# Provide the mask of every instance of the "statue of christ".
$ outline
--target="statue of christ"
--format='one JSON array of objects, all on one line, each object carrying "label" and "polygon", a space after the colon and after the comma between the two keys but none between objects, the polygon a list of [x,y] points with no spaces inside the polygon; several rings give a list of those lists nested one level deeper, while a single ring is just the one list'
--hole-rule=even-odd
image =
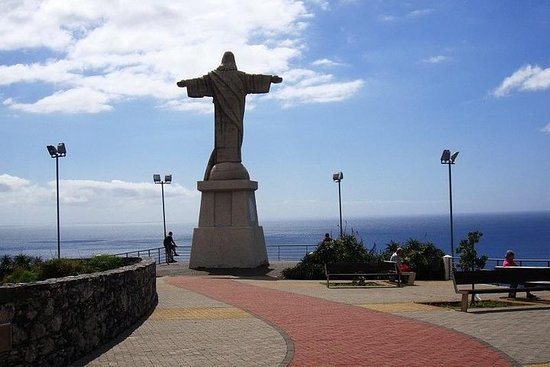
[{"label": "statue of christ", "polygon": [[224,52],[220,66],[202,77],[184,80],[177,82],[178,87],[186,87],[188,96],[192,98],[213,97],[215,116],[215,144],[205,173],[204,180],[209,180],[211,171],[216,164],[229,162],[241,164],[241,149],[243,138],[243,124],[246,94],[255,93],[268,93],[271,83],[282,83],[282,78],[277,76],[257,74],[248,74],[237,69],[233,52]]}]

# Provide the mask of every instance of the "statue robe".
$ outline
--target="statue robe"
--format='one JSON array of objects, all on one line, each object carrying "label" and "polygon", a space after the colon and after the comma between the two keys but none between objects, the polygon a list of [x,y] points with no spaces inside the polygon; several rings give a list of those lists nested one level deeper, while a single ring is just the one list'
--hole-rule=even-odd
[{"label": "statue robe", "polygon": [[228,162],[241,162],[241,149],[243,138],[243,124],[246,95],[252,93],[269,93],[272,75],[249,74],[236,70],[224,70],[219,68],[202,77],[186,80],[187,95],[193,98],[212,97],[215,108],[215,144],[205,175],[205,180],[208,180],[211,168],[217,163]]}]

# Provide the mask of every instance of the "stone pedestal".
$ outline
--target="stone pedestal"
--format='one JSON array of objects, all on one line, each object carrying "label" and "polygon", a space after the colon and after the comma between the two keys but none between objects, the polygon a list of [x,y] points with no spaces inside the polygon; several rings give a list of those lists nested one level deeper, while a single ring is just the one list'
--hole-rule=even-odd
[{"label": "stone pedestal", "polygon": [[198,189],[202,194],[198,228],[194,228],[189,268],[255,268],[268,264],[263,228],[258,225],[255,196],[254,192],[258,186],[257,182],[246,179],[230,179],[218,180],[217,179],[197,182]]}]

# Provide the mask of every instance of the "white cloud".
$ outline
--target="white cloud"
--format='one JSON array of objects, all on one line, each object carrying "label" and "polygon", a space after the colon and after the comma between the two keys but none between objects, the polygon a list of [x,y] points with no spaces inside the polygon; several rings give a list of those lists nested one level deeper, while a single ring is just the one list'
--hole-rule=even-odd
[{"label": "white cloud", "polygon": [[423,17],[431,14],[435,10],[431,9],[417,9],[419,10],[414,10],[406,14],[401,16],[389,15],[382,15],[378,18],[384,22],[394,22],[409,18],[409,19],[413,19]]},{"label": "white cloud", "polygon": [[[118,180],[106,181],[82,180],[59,180],[61,194],[59,199],[62,203],[75,205],[92,203],[101,204],[134,200],[157,200],[159,193],[159,187],[153,183],[135,183]],[[45,186],[40,186],[32,183],[26,179],[2,173],[0,177],[0,207],[8,207],[20,202],[36,205],[40,205],[50,201],[55,197],[56,187],[56,181],[51,181]],[[176,197],[187,200],[195,198],[199,195],[195,190],[190,190],[174,182],[165,192],[166,197]]]},{"label": "white cloud", "polygon": [[398,20],[398,17],[390,15],[381,15],[380,18],[383,22],[393,22]]},{"label": "white cloud", "polygon": [[[60,190],[63,194],[60,200],[68,204],[76,204],[109,201],[122,202],[130,200],[147,200],[151,199],[156,200],[158,196],[158,187],[152,183],[135,183],[117,180],[108,181],[80,180],[60,180]],[[199,194],[187,189],[177,183],[170,185],[170,190],[165,190],[165,196],[170,197],[191,198],[195,197]],[[53,189],[55,189],[55,180],[48,184]]]},{"label": "white cloud", "polygon": [[334,82],[333,75],[319,73],[306,69],[294,69],[285,74],[285,79],[288,83],[282,86],[278,92],[272,96],[274,98],[280,100],[285,108],[305,103],[328,103],[341,101],[348,98],[356,93],[364,84],[363,80],[359,79],[348,82]]},{"label": "white cloud", "polygon": [[324,103],[341,101],[356,93],[365,83],[361,80],[357,80],[349,82],[341,83],[317,84],[318,85],[313,84],[304,87],[294,86],[283,88],[275,97],[282,101],[284,107],[290,107],[298,104],[307,103]]},{"label": "white cloud", "polygon": [[429,15],[430,14],[433,12],[433,9],[419,9],[421,10],[416,10],[412,11],[406,15],[409,17],[415,18]]},{"label": "white cloud", "polygon": [[67,61],[48,61],[42,64],[38,63],[9,65],[0,65],[0,85],[9,85],[15,83],[29,83],[41,81],[41,82],[54,83],[69,83],[78,79],[79,75],[70,71],[75,69],[79,71],[82,67],[75,62]]},{"label": "white cloud", "polygon": [[433,64],[438,64],[444,62],[448,60],[448,56],[438,55],[436,56],[430,57],[421,61],[424,63]]},{"label": "white cloud", "polygon": [[543,69],[538,66],[526,65],[519,69],[510,76],[504,79],[500,85],[490,93],[495,97],[502,97],[508,95],[514,91],[534,91],[550,89],[550,68]]},{"label": "white cloud", "polygon": [[15,110],[34,113],[51,113],[55,112],[70,113],[96,113],[111,110],[112,106],[108,104],[109,100],[113,101],[108,95],[99,91],[87,88],[77,88],[64,91],[59,91],[49,96],[43,98],[33,103],[17,103],[11,99],[5,99],[4,104]]},{"label": "white cloud", "polygon": [[[60,200],[63,222],[69,222],[110,221],[121,222],[157,219],[158,208],[160,204],[160,188],[153,183],[129,182],[117,180],[107,181],[81,180],[59,180]],[[56,184],[55,180],[42,185],[33,183],[26,179],[3,173],[0,177],[0,223],[12,223],[55,220],[55,215],[56,191]],[[195,210],[200,193],[174,183],[165,189],[165,197],[168,202],[190,203],[187,205],[171,206],[170,212],[174,217],[181,216],[183,212]],[[184,216],[189,217],[195,214],[190,212]]]},{"label": "white cloud", "polygon": [[[221,6],[214,0],[175,2],[171,0],[148,2],[98,0],[92,1],[66,2],[55,0],[28,0],[3,3],[0,7],[0,50],[32,52],[34,61],[27,64],[0,65],[0,85],[27,84],[33,89],[32,95],[41,95],[33,101],[19,101],[9,94],[5,95],[4,104],[14,110],[35,113],[97,113],[111,110],[119,101],[136,98],[154,98],[162,107],[203,111],[203,104],[176,102],[186,99],[185,92],[174,85],[176,80],[200,76],[217,67],[224,51],[229,49],[235,52],[239,68],[251,73],[277,73],[285,77],[285,83],[290,83],[285,76],[292,71],[291,62],[298,60],[306,46],[301,35],[312,17],[303,1],[285,0],[266,0],[259,2],[228,2]],[[328,1],[308,3],[326,9]],[[327,88],[333,89],[339,82],[331,81]],[[326,59],[318,63],[337,65]]]},{"label": "white cloud", "polygon": [[167,109],[186,112],[191,111],[201,114],[213,114],[213,110],[211,101],[206,99],[188,99],[184,100],[169,100],[160,107]]},{"label": "white cloud", "polygon": [[29,181],[19,177],[13,176],[7,174],[3,174],[1,175],[0,176],[0,192],[10,192],[15,191],[19,188],[21,188],[26,187],[30,185]]},{"label": "white cloud", "polygon": [[344,64],[337,62],[325,58],[323,59],[315,60],[312,64],[312,65],[317,66],[323,66],[327,67],[340,66],[344,65]]},{"label": "white cloud", "polygon": [[11,212],[14,206],[20,206],[29,204],[34,205],[42,203],[50,197],[50,190],[47,188],[32,184],[30,181],[20,177],[3,174],[0,177],[0,210],[7,213]]},{"label": "white cloud", "polygon": [[549,123],[541,129],[541,132],[548,133],[550,134],[550,123]]}]

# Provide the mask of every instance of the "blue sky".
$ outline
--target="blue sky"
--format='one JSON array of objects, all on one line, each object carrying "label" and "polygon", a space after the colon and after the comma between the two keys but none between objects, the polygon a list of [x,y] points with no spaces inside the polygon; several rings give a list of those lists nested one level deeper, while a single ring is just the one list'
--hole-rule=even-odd
[{"label": "blue sky", "polygon": [[344,217],[448,213],[448,170],[439,161],[442,150],[461,151],[453,168],[453,200],[455,213],[550,210],[550,66],[550,2],[544,1],[293,1],[289,0],[227,1],[222,7],[219,1],[45,1],[3,1],[0,5],[0,127],[4,153],[0,161],[0,224],[55,223],[55,161],[49,157],[45,146],[65,142],[68,156],[60,159],[61,218],[64,223],[112,223],[161,220],[160,187],[152,183],[152,173],[173,174],[173,184],[165,187],[168,222],[196,223],[201,198],[195,183],[201,179],[213,145],[213,106],[210,99],[189,99],[175,81],[201,76],[217,67],[225,50],[233,50],[240,71],[280,75],[285,81],[272,87],[269,94],[248,96],[242,162],[259,185],[256,195],[260,220],[338,217],[337,185],[331,180],[334,172],[343,171],[342,194]]}]

